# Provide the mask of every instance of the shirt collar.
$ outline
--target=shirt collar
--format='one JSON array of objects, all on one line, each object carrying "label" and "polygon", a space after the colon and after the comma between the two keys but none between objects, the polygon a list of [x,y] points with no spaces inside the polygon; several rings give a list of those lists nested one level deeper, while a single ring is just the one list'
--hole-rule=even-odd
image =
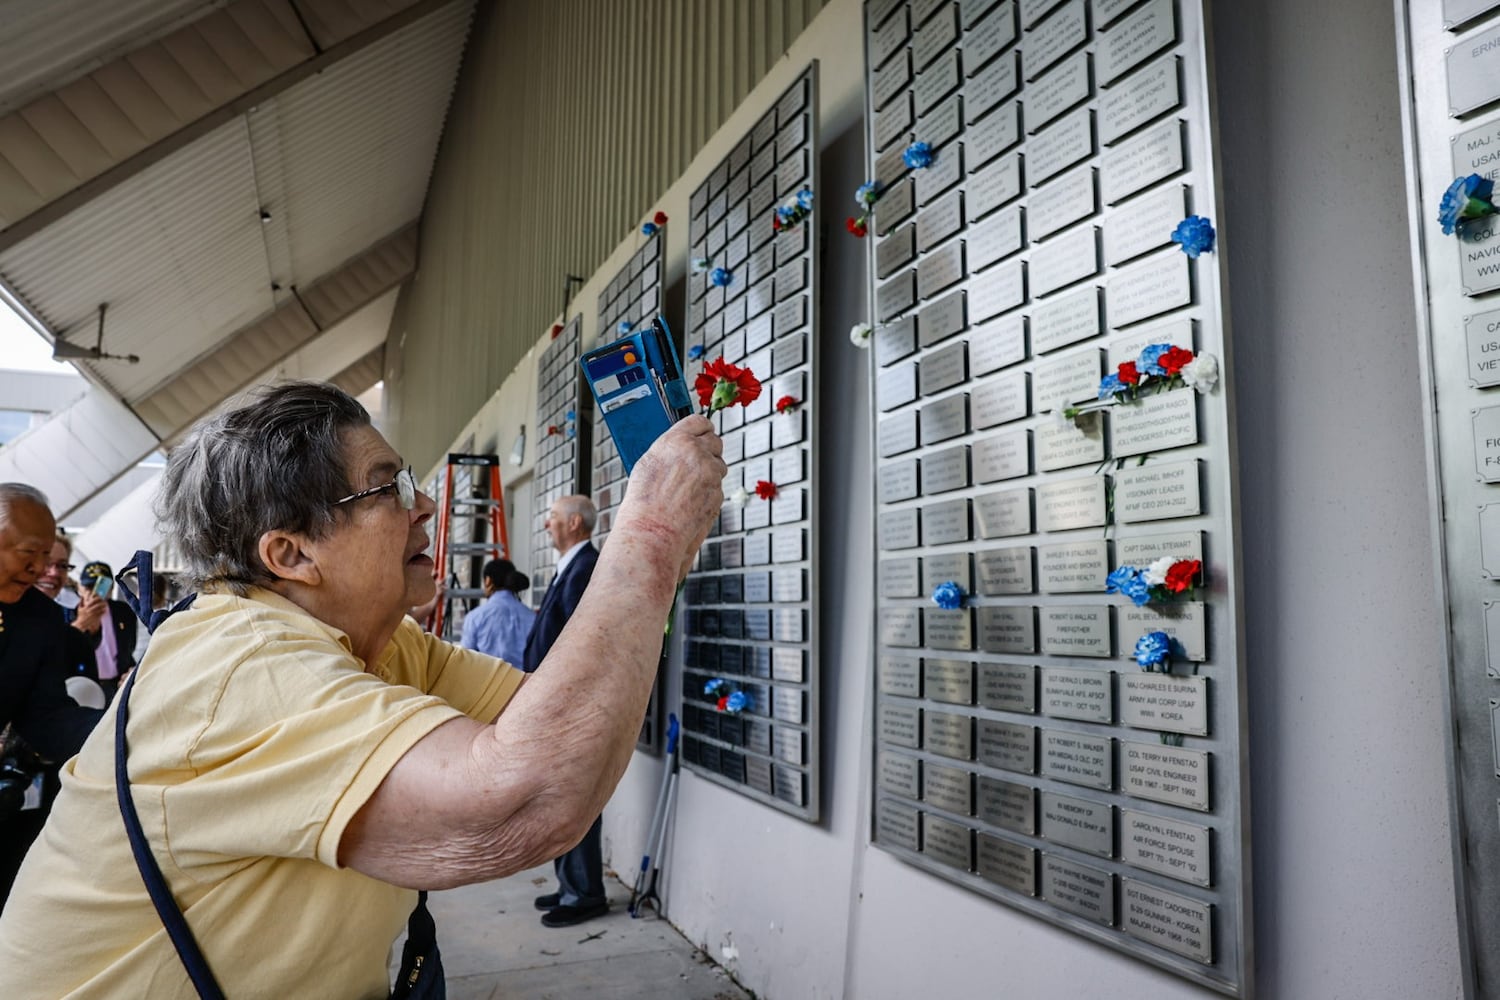
[{"label": "shirt collar", "polygon": [[557,573],[560,575],[583,548],[590,544],[590,539],[585,539],[577,543],[557,559],[556,568]]}]

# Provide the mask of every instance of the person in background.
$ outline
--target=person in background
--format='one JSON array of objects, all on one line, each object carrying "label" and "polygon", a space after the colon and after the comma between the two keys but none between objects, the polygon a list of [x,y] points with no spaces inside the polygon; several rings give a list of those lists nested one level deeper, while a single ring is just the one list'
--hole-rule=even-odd
[{"label": "person in background", "polygon": [[[62,609],[35,586],[55,553],[55,524],[44,495],[25,484],[0,483],[0,730],[8,726],[41,759],[35,766],[44,767],[46,761],[63,761],[76,753],[102,713],[82,708],[67,695],[64,682],[70,671],[67,628]],[[21,809],[24,800],[13,792],[23,792],[36,776],[26,753],[25,773],[8,769],[0,778],[6,785],[5,808],[0,810],[0,903],[4,900],[24,856],[42,828],[52,799],[44,794],[37,808]],[[24,759],[21,751],[9,747],[7,759]]]},{"label": "person in background", "polygon": [[[537,670],[577,609],[590,582],[599,554],[590,541],[597,518],[596,508],[587,496],[572,495],[559,498],[550,509],[544,525],[558,554],[556,575],[545,593],[524,650],[524,668],[529,674]],[[603,880],[601,812],[580,842],[553,862],[560,890],[535,898],[535,907],[546,911],[540,921],[547,927],[565,927],[604,915],[609,908]]]},{"label": "person in background", "polygon": [[59,528],[43,572],[34,587],[62,606],[64,619],[69,624],[67,650],[67,657],[70,673],[98,680],[94,646],[106,603],[92,596],[85,603],[69,583],[69,575],[75,567],[71,562],[73,550],[71,539]]},{"label": "person in background", "polygon": [[84,598],[84,605],[102,606],[96,629],[90,630],[96,668],[96,679],[108,697],[112,698],[122,677],[135,665],[134,655],[137,633],[137,617],[123,601],[109,599],[114,589],[114,574],[109,564],[93,560],[84,566],[79,575],[80,591]]},{"label": "person in background", "polygon": [[484,652],[518,666],[523,664],[526,645],[536,614],[521,601],[518,595],[529,587],[531,581],[507,559],[491,559],[483,567],[482,584],[486,599],[480,606],[467,614],[463,619],[461,643],[464,647]]}]

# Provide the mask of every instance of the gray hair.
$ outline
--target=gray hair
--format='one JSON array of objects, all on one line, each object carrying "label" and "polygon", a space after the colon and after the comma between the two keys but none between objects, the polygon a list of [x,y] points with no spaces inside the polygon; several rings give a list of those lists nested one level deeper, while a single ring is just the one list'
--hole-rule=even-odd
[{"label": "gray hair", "polygon": [[581,517],[583,528],[591,534],[597,522],[597,509],[589,497],[575,494],[561,497],[556,502],[556,506],[559,512],[564,519],[570,518],[575,515]]},{"label": "gray hair", "polygon": [[243,596],[249,587],[275,580],[259,556],[259,538],[268,531],[283,530],[316,539],[327,535],[339,516],[331,501],[351,492],[342,434],[347,430],[370,425],[369,413],[349,395],[329,383],[287,382],[256,389],[234,401],[227,409],[197,425],[186,440],[170,453],[155,506],[161,532],[179,546],[189,576],[196,587],[211,583]]},{"label": "gray hair", "polygon": [[50,511],[50,504],[46,496],[38,489],[27,484],[12,482],[0,483],[0,520],[7,519],[12,508],[20,503],[32,503]]}]

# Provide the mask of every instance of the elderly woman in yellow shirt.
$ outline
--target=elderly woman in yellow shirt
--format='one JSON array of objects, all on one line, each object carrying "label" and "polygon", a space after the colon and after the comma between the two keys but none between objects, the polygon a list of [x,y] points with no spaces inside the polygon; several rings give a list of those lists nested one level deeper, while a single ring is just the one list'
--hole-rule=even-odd
[{"label": "elderly woman in yellow shirt", "polygon": [[[385,997],[389,950],[421,890],[499,878],[555,857],[578,841],[601,810],[628,763],[656,669],[662,621],[722,501],[721,445],[703,417],[676,424],[641,461],[585,598],[539,673],[528,679],[510,664],[425,635],[404,611],[431,598],[434,584],[426,527],[435,507],[357,402],[330,385],[295,382],[274,387],[199,426],[170,456],[157,511],[199,581],[200,595],[160,626],[138,671],[129,707],[129,782],[145,838],[216,979],[228,996]],[[0,994],[4,996],[190,997],[196,994],[149,898],[124,833],[115,784],[114,708],[63,773],[63,789],[47,827],[25,862],[0,924]]]}]

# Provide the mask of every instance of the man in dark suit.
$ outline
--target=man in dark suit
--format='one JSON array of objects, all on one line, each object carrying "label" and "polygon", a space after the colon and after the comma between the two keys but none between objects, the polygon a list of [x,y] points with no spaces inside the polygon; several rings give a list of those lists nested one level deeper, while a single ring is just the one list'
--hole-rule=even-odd
[{"label": "man in dark suit", "polygon": [[[545,526],[558,554],[556,575],[546,591],[526,643],[523,666],[526,672],[534,672],[563,630],[568,619],[577,608],[593,572],[599,554],[590,541],[597,518],[597,511],[588,497],[573,495],[559,498],[550,509]],[[535,907],[546,911],[540,921],[551,928],[569,926],[603,915],[609,909],[603,881],[601,834],[603,816],[599,817],[579,844],[554,862],[560,891],[537,897]]]},{"label": "man in dark suit", "polygon": [[95,560],[85,565],[79,574],[80,592],[84,602],[80,608],[98,601],[104,605],[96,627],[88,630],[92,642],[96,669],[94,677],[111,700],[121,680],[135,665],[134,654],[137,638],[137,617],[123,601],[109,599],[114,587],[114,574],[109,565]]}]

